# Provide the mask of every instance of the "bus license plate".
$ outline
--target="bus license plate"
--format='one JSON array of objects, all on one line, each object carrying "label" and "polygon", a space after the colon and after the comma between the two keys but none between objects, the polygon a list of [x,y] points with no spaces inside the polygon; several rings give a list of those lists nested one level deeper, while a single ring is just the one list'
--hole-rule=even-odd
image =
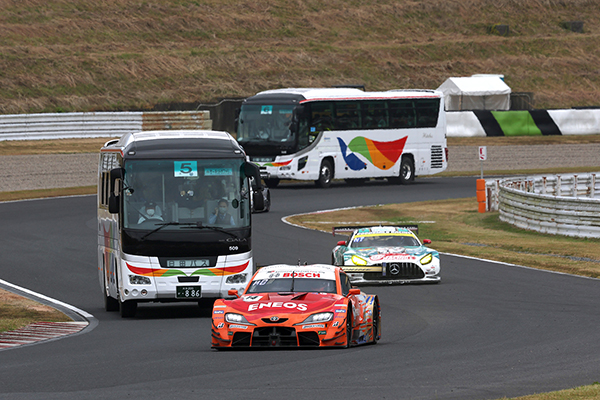
[{"label": "bus license plate", "polygon": [[196,299],[201,298],[201,286],[177,286],[176,289],[176,298],[181,299]]}]

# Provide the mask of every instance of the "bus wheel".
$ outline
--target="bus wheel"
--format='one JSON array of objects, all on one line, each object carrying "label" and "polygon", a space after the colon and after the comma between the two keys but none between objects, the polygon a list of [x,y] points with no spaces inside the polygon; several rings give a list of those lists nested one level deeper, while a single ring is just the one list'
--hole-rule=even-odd
[{"label": "bus wheel", "polygon": [[135,316],[137,309],[137,302],[133,300],[128,300],[123,302],[119,302],[120,304],[120,313],[122,318],[131,318]]},{"label": "bus wheel", "polygon": [[334,173],[333,168],[329,160],[323,160],[320,169],[319,174],[319,178],[315,182],[318,187],[325,188],[329,187],[333,178]]},{"label": "bus wheel", "polygon": [[118,311],[119,309],[119,301],[107,295],[106,290],[104,290],[104,298],[105,310],[108,312],[114,311]]},{"label": "bus wheel", "polygon": [[414,165],[413,160],[409,157],[403,157],[400,168],[400,174],[399,179],[401,184],[409,184],[414,181],[415,176]]},{"label": "bus wheel", "polygon": [[271,179],[266,179],[264,180],[265,184],[268,188],[273,188],[277,187],[280,182],[280,179],[278,178],[269,178]]}]

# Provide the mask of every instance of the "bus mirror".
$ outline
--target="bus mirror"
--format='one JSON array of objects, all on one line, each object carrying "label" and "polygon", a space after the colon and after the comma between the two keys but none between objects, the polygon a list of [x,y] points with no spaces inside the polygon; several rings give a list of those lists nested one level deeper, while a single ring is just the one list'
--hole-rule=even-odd
[{"label": "bus mirror", "polygon": [[109,212],[114,214],[119,212],[120,194],[120,190],[116,186],[116,180],[122,180],[124,176],[124,168],[115,168],[110,171],[110,185],[108,203]]},{"label": "bus mirror", "polygon": [[124,176],[124,169],[122,168],[115,168],[110,171],[111,188],[114,188],[114,184],[117,179],[121,179],[122,180]]},{"label": "bus mirror", "polygon": [[119,213],[119,206],[120,196],[117,196],[111,193],[108,200],[108,208],[110,213],[114,214]]},{"label": "bus mirror", "polygon": [[244,165],[244,173],[246,177],[253,177],[256,183],[256,185],[259,190],[262,189],[262,184],[260,175],[260,171],[259,167],[255,164],[250,162],[245,162]]}]

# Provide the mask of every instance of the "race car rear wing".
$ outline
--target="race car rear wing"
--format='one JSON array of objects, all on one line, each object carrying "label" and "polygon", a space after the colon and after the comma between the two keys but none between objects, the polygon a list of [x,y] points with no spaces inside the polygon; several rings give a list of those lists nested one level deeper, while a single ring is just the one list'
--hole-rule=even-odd
[{"label": "race car rear wing", "polygon": [[355,226],[341,226],[332,228],[332,233],[334,237],[336,233],[344,233],[353,232],[358,229],[364,228],[383,227],[400,228],[404,228],[408,229],[412,231],[418,236],[418,225],[414,224],[410,224],[408,225],[383,225],[375,226],[371,225]]}]

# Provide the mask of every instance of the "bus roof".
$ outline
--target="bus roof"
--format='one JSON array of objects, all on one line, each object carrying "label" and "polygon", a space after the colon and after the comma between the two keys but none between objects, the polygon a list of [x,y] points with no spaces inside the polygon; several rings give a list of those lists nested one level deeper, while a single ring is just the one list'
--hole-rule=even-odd
[{"label": "bus roof", "polygon": [[260,92],[254,96],[248,99],[256,101],[264,97],[274,97],[280,100],[289,96],[290,99],[295,99],[299,102],[314,101],[339,100],[365,100],[388,99],[425,98],[439,98],[443,97],[442,92],[436,90],[422,89],[398,89],[380,92],[374,92],[364,91],[354,88],[288,88],[284,89],[277,89]]},{"label": "bus roof", "polygon": [[120,139],[107,142],[101,151],[120,151],[124,157],[129,156],[133,157],[137,156],[147,158],[199,156],[218,156],[241,157],[246,156],[236,140],[227,132],[204,130],[156,130],[154,131],[142,131],[123,135]]}]

